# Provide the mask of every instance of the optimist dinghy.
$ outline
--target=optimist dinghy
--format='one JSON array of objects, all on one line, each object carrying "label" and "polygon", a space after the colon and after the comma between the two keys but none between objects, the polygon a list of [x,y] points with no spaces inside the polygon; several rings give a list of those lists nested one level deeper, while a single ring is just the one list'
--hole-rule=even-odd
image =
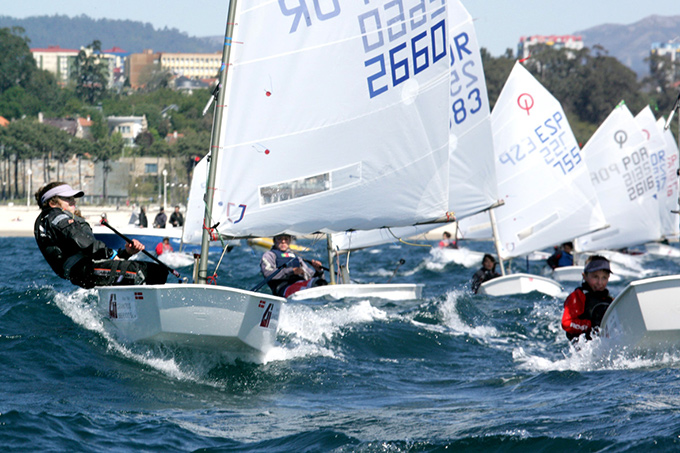
[{"label": "optimist dinghy", "polygon": [[670,275],[634,281],[629,284],[616,298],[608,308],[601,322],[601,335],[612,347],[625,348],[631,351],[654,351],[677,350],[680,345],[680,275]]}]

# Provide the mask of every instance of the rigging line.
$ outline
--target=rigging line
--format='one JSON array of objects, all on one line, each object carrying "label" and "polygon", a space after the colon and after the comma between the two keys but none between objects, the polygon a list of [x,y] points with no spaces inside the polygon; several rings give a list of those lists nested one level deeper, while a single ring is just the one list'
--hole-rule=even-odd
[{"label": "rigging line", "polygon": [[223,247],[223,250],[219,260],[215,267],[215,269],[213,275],[217,276],[217,272],[225,255],[228,251],[228,247]]},{"label": "rigging line", "polygon": [[401,238],[396,236],[392,231],[391,228],[387,228],[387,229],[391,235],[401,243],[407,245],[417,247],[423,247],[432,248],[432,244],[423,244],[413,243],[405,241]]}]

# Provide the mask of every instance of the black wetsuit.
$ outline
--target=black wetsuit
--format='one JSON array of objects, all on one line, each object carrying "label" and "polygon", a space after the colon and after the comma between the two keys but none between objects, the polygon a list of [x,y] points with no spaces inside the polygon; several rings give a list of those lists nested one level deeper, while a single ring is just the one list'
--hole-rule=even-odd
[{"label": "black wetsuit", "polygon": [[473,275],[471,283],[471,287],[472,291],[476,294],[481,284],[487,281],[500,276],[495,270],[489,270],[483,267],[482,267]]},{"label": "black wetsuit", "polygon": [[[34,227],[34,236],[44,257],[55,273],[62,278],[70,280],[73,284],[86,288],[97,286],[142,284],[158,284],[165,283],[167,276],[167,270],[155,263],[125,260],[130,256],[123,247],[117,251],[107,248],[104,243],[95,239],[89,224],[83,219],[59,208],[45,208],[36,220]],[[112,259],[117,255],[121,260]]]}]

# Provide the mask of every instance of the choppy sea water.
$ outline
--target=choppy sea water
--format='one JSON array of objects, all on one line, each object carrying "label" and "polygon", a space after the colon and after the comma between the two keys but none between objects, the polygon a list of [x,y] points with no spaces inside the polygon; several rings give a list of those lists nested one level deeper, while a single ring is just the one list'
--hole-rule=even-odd
[{"label": "choppy sea water", "polygon": [[[119,343],[107,334],[94,305],[93,293],[75,288],[52,273],[31,238],[1,238],[0,333],[0,443],[3,451],[252,451],[283,452],[590,451],[678,451],[680,443],[680,352],[631,356],[603,351],[596,340],[577,351],[569,345],[559,325],[563,299],[536,294],[498,298],[469,294],[467,281],[479,265],[467,260],[465,251],[443,253],[426,247],[388,245],[351,254],[352,277],[363,282],[385,282],[391,278],[400,258],[405,260],[392,281],[425,283],[423,299],[401,302],[362,299],[309,303],[287,303],[281,313],[278,346],[259,364],[210,353]],[[220,283],[249,289],[259,283],[259,254],[242,245],[226,255],[218,274]],[[639,265],[653,275],[680,273],[680,261],[640,258]],[[491,251],[490,243],[464,243],[468,250]],[[609,286],[616,295],[633,275]],[[531,271],[540,272],[540,263],[531,263]],[[564,297],[575,285],[566,284]],[[322,245],[313,244],[323,258]],[[179,270],[190,276],[189,267]]]}]

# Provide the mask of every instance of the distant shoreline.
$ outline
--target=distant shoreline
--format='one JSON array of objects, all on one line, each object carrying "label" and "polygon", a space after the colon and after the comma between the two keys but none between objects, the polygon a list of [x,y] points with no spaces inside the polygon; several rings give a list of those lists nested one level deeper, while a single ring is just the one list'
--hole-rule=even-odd
[{"label": "distant shoreline", "polygon": [[[0,237],[33,237],[34,222],[40,211],[34,203],[29,206],[23,205],[0,205]],[[132,207],[100,206],[93,206],[87,205],[78,207],[81,211],[84,218],[92,225],[97,224],[102,214],[106,213],[108,219],[111,224],[115,226],[122,226],[127,224],[132,213]]]},{"label": "distant shoreline", "polygon": [[[33,237],[34,222],[40,212],[35,203],[28,207],[25,205],[0,205],[0,237]],[[87,205],[78,207],[81,211],[83,216],[89,223],[92,226],[98,223],[103,213],[106,213],[108,221],[115,227],[121,227],[127,225],[132,214],[134,208],[126,206],[96,206]],[[455,224],[443,224],[443,225],[427,233],[419,238],[422,239],[437,241],[441,238],[443,232],[447,230],[452,233],[455,232]],[[157,207],[146,214],[153,217],[157,211]],[[138,211],[138,206],[134,209]]]}]

